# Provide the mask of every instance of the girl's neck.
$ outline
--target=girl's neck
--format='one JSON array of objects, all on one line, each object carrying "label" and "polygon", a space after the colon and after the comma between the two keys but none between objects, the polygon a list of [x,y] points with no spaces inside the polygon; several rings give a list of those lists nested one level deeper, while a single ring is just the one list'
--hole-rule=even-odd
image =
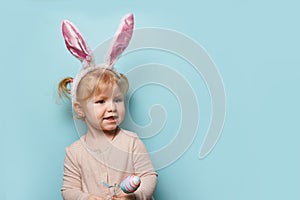
[{"label": "girl's neck", "polygon": [[120,128],[118,126],[116,129],[108,132],[106,131],[101,131],[89,128],[85,137],[85,141],[87,144],[89,146],[94,149],[101,148],[101,146],[106,146],[105,144],[112,142],[120,132]]},{"label": "girl's neck", "polygon": [[120,131],[120,129],[118,125],[117,128],[114,130],[105,132],[101,132],[111,141],[115,140],[114,139]]}]

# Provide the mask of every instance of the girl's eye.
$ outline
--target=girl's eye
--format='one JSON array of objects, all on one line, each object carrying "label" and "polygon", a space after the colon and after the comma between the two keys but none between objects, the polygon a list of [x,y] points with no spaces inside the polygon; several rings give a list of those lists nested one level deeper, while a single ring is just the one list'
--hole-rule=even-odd
[{"label": "girl's eye", "polygon": [[124,100],[122,98],[118,98],[114,100],[116,103],[122,102]]},{"label": "girl's eye", "polygon": [[96,101],[96,104],[104,104],[106,102],[103,100],[98,100],[100,101]]}]

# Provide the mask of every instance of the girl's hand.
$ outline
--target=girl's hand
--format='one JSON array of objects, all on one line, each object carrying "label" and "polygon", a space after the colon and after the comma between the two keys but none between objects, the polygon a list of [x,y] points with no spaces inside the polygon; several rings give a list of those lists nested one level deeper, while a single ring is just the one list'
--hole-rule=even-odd
[{"label": "girl's hand", "polygon": [[94,195],[90,195],[88,198],[88,200],[105,200],[102,198]]},{"label": "girl's hand", "polygon": [[116,196],[115,196],[111,199],[114,200],[136,200],[135,195],[133,194],[121,194]]}]

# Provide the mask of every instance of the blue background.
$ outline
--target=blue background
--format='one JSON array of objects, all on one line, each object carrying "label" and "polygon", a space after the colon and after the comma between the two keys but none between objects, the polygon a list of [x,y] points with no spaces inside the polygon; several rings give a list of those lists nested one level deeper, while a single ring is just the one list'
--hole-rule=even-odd
[{"label": "blue background", "polygon": [[[299,88],[300,82],[300,43],[299,12],[300,4],[295,0],[277,1],[239,0],[217,1],[188,0],[184,1],[156,0],[90,1],[52,0],[45,1],[34,0],[30,1],[7,1],[1,4],[1,105],[1,160],[0,199],[10,200],[23,199],[43,199],[47,200],[61,199],[60,188],[62,183],[64,148],[78,138],[71,115],[70,106],[66,103],[57,103],[56,90],[58,81],[68,75],[74,76],[80,63],[66,51],[61,34],[61,20],[66,18],[72,20],[80,29],[92,48],[112,35],[121,17],[128,12],[134,12],[136,19],[136,27],[158,27],[172,29],[186,34],[204,47],[215,63],[223,79],[227,98],[227,115],[222,135],[213,151],[203,160],[198,160],[198,152],[208,125],[201,127],[192,145],[183,156],[171,165],[158,171],[159,179],[155,199],[164,200],[191,199],[214,200],[259,200],[300,199],[300,130],[299,126],[300,100]],[[205,117],[209,110],[204,108],[202,114],[205,125],[210,119]],[[155,148],[150,142],[146,142],[149,148]],[[153,87],[146,88],[151,95]]]}]

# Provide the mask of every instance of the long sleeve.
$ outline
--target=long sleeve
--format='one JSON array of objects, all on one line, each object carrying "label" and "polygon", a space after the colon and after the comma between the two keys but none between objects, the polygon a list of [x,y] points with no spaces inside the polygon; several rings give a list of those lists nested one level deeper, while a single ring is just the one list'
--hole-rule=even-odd
[{"label": "long sleeve", "polygon": [[89,195],[94,195],[105,199],[112,196],[114,192],[113,188],[108,188],[103,185],[101,181],[104,180],[111,185],[120,183],[127,175],[135,174],[141,178],[141,184],[137,191],[134,193],[137,200],[151,200],[156,186],[157,176],[148,153],[142,141],[133,133],[125,131],[115,137],[114,141],[105,146],[105,151],[101,152],[89,149],[85,145],[82,140],[78,140],[68,147],[66,149],[66,153],[64,165],[63,185],[61,191],[64,200],[87,200]]},{"label": "long sleeve", "polygon": [[64,172],[62,190],[61,188],[63,199],[66,200],[84,200],[88,199],[89,194],[82,192],[81,177],[79,170],[78,164],[75,158],[67,148],[66,150],[66,154],[64,164]]},{"label": "long sleeve", "polygon": [[153,166],[149,155],[146,149],[146,148],[140,139],[137,139],[135,143],[134,152],[134,165],[136,174],[141,178],[141,184],[137,191],[135,193],[136,198],[140,200],[148,200],[152,199],[152,196],[155,190],[157,182],[157,174],[155,171]]}]

